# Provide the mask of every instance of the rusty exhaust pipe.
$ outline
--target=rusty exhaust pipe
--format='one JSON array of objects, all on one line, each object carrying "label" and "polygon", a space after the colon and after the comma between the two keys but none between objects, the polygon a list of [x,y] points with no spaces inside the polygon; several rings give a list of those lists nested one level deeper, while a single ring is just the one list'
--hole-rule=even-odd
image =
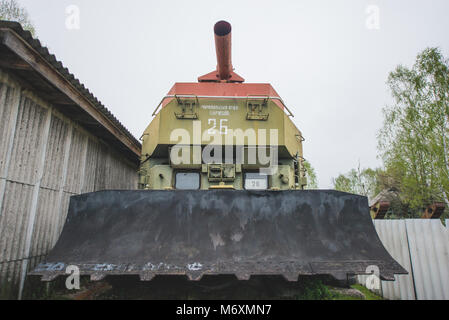
[{"label": "rusty exhaust pipe", "polygon": [[238,75],[233,71],[232,60],[232,48],[231,33],[232,29],[231,24],[226,21],[221,20],[216,23],[214,27],[215,45],[216,49],[217,63],[217,70],[211,73],[207,74],[197,79],[201,82],[244,82],[244,79]]},{"label": "rusty exhaust pipe", "polygon": [[228,80],[231,76],[232,70],[233,72],[231,53],[231,35],[232,27],[228,22],[224,21],[220,21],[215,24],[214,28],[215,38],[215,42],[217,58],[217,69],[218,75],[220,80]]}]

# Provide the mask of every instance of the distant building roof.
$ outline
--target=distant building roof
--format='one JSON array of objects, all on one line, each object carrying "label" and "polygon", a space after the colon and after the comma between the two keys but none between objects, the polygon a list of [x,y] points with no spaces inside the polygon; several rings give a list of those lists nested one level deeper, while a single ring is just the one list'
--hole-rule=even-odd
[{"label": "distant building roof", "polygon": [[391,202],[396,200],[400,200],[399,191],[395,188],[389,188],[391,189],[386,189],[382,190],[379,194],[372,199],[370,200],[369,205],[370,207],[380,201]]},{"label": "distant building roof", "polygon": [[0,21],[0,67],[13,74],[21,83],[34,89],[39,95],[57,108],[62,113],[66,115],[71,119],[81,124],[89,131],[117,148],[121,152],[135,162],[140,158],[141,144],[99,100],[72,74],[63,65],[54,55],[49,53],[48,49],[41,44],[39,40],[33,38],[30,32],[23,29],[18,22]]}]

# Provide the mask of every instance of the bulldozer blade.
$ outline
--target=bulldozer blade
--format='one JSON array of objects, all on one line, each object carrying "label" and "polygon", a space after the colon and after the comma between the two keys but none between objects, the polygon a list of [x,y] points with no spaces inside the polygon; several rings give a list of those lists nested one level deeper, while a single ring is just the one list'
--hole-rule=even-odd
[{"label": "bulldozer blade", "polygon": [[78,266],[81,275],[89,275],[92,280],[102,280],[105,276],[124,275],[140,276],[140,280],[147,281],[158,275],[185,275],[191,280],[199,280],[205,275],[234,275],[240,280],[246,280],[255,275],[280,275],[291,281],[297,281],[300,275],[329,275],[338,280],[347,280],[348,276],[369,273],[378,267],[380,279],[394,280],[394,274],[408,274],[391,256],[382,245],[372,222],[366,197],[334,191],[251,191],[211,190],[207,191],[104,191],[74,196],[70,200],[68,216],[60,238],[44,263],[40,264],[31,274],[41,276],[43,281],[49,281],[61,275],[66,275],[67,266]]}]

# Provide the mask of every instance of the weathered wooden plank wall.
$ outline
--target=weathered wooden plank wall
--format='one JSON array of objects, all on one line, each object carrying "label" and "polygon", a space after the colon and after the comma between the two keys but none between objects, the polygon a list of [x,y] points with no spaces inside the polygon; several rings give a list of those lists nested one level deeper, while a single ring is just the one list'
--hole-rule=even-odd
[{"label": "weathered wooden plank wall", "polygon": [[25,90],[6,71],[0,69],[0,297],[11,298],[20,296],[27,271],[42,259],[56,243],[65,221],[70,196],[82,193],[110,189],[137,189],[137,166],[128,161],[109,146],[60,113],[54,108],[39,98],[38,93]]}]

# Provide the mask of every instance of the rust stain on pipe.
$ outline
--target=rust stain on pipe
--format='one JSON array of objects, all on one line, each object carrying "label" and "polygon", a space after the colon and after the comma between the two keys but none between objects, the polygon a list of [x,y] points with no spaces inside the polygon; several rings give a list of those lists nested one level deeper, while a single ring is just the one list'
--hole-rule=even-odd
[{"label": "rust stain on pipe", "polygon": [[215,44],[216,50],[217,62],[217,66],[216,70],[198,78],[199,82],[227,82],[240,83],[244,82],[244,79],[233,71],[232,58],[232,35],[231,37],[232,28],[230,23],[226,21],[221,20],[216,23],[214,27]]},{"label": "rust stain on pipe", "polygon": [[231,54],[232,56],[231,45],[231,35],[232,27],[228,22],[224,21],[219,21],[214,25],[215,40],[217,59],[217,70],[220,80],[228,80],[231,76],[232,71],[233,71]]}]

